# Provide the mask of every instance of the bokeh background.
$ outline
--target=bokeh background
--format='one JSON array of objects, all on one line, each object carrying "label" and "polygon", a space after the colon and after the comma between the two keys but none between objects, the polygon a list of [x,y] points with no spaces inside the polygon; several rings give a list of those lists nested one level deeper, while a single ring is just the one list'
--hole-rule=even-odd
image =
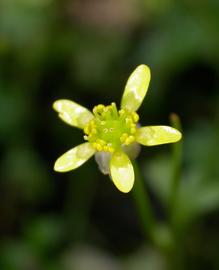
[{"label": "bokeh background", "polygon": [[[100,270],[165,269],[163,254],[144,239],[131,195],[120,194],[108,178],[100,173],[93,159],[75,171],[64,174],[54,173],[53,166],[55,159],[69,149],[82,142],[82,132],[61,122],[52,108],[52,103],[58,98],[67,98],[90,108],[99,103],[108,104],[113,101],[119,103],[128,76],[137,65],[144,63],[151,67],[152,79],[147,96],[139,111],[142,125],[169,124],[169,116],[173,111],[179,115],[183,128],[183,163],[181,183],[175,209],[175,225],[181,237],[179,245],[183,255],[182,269],[219,269],[219,168],[218,164],[219,138],[219,0],[202,1],[194,0],[55,0],[1,0],[0,5],[0,218],[0,270]],[[138,161],[145,178],[145,185],[155,208],[157,217],[161,222],[166,220],[165,208],[168,197],[172,166],[171,145],[142,149]]]}]

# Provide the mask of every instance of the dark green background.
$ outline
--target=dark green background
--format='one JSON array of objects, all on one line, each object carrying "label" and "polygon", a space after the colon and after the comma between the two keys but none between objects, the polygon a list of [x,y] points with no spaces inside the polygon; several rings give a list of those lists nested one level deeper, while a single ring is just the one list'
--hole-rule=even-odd
[{"label": "dark green background", "polygon": [[[0,5],[0,215],[0,270],[33,270],[37,269],[54,270],[62,269],[66,270],[107,269],[105,270],[164,269],[162,255],[148,243],[144,242],[131,194],[124,195],[115,188],[108,177],[100,173],[93,158],[77,170],[64,174],[54,173],[53,166],[55,159],[69,149],[82,142],[82,132],[61,122],[52,108],[52,103],[59,98],[71,99],[91,109],[98,103],[108,104],[114,101],[119,104],[127,78],[136,66],[143,63],[151,67],[152,79],[147,96],[139,111],[142,125],[159,124],[169,125],[169,116],[172,111],[180,116],[183,128],[183,173],[175,215],[177,227],[182,237],[180,244],[184,251],[185,269],[219,269],[219,168],[218,164],[219,138],[219,1],[159,0],[140,1],[128,0],[82,0],[1,0]],[[171,174],[171,146],[161,146],[150,148],[143,147],[138,160],[145,177],[145,181],[159,220],[166,220],[165,208]]]}]

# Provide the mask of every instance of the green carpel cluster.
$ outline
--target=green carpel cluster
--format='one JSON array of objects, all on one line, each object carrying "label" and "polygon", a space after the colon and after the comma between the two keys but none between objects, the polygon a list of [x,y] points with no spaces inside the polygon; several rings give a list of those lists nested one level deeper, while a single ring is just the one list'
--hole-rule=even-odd
[{"label": "green carpel cluster", "polygon": [[111,105],[105,106],[101,104],[97,105],[93,109],[94,118],[88,123],[84,129],[85,134],[84,139],[90,142],[97,151],[104,151],[113,153],[116,150],[121,149],[122,145],[129,145],[135,141],[135,134],[137,129],[136,125],[139,119],[138,113],[134,112],[130,112],[124,109],[118,111],[115,103],[111,103]]}]

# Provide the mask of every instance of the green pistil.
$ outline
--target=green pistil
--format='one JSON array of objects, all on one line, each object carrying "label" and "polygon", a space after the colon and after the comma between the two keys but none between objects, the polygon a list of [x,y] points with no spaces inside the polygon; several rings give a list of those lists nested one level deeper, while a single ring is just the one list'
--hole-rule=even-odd
[{"label": "green pistil", "polygon": [[136,125],[139,119],[138,113],[134,112],[130,112],[126,110],[122,109],[118,111],[115,103],[110,104],[112,105],[105,106],[101,104],[94,107],[93,109],[94,119],[92,119],[84,129],[85,134],[84,139],[92,143],[93,147],[98,151],[102,151],[113,152],[118,149],[121,149],[122,145],[129,145],[135,141]]}]

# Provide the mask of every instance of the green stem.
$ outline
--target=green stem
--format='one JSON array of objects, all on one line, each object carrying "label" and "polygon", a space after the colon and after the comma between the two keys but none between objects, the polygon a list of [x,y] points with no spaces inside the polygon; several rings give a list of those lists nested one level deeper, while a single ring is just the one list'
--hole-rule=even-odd
[{"label": "green stem", "polygon": [[133,162],[133,164],[135,172],[135,184],[132,192],[135,203],[144,234],[144,235],[147,240],[148,238],[153,242],[154,242],[155,234],[155,226],[156,222],[155,218],[150,201],[143,182],[143,178],[140,173],[137,163]]},{"label": "green stem", "polygon": [[[182,161],[182,140],[178,142],[173,144],[172,145],[172,160],[173,164],[172,168],[173,168],[172,174],[171,187],[170,192],[169,207],[170,217],[172,218],[175,209],[176,203],[179,187],[181,175]],[[170,118],[171,124],[172,126],[180,131],[182,130],[181,125],[181,123],[179,117],[175,114],[171,114]]]},{"label": "green stem", "polygon": [[[178,232],[177,225],[175,218],[175,212],[177,209],[177,200],[179,193],[179,189],[181,176],[182,164],[182,140],[178,142],[173,144],[172,145],[172,176],[170,188],[169,205],[169,214],[170,228],[173,237],[172,248],[169,255],[169,270],[178,269],[184,269],[184,253],[183,242]],[[171,125],[178,130],[182,132],[181,123],[179,117],[175,114],[171,114],[170,119]]]},{"label": "green stem", "polygon": [[146,241],[150,240],[152,244],[158,248],[162,253],[167,254],[172,246],[172,235],[167,225],[163,223],[159,223],[155,216],[151,203],[150,199],[145,188],[143,178],[140,172],[138,165],[133,160],[133,164],[135,172],[135,184],[132,191],[139,218]]}]

